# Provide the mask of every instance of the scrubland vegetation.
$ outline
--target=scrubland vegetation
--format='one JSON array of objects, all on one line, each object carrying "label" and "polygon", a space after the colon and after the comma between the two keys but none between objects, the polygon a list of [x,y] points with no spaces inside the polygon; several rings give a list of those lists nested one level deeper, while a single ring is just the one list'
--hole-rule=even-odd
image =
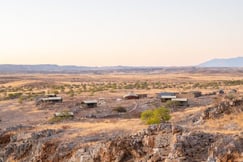
[{"label": "scrubland vegetation", "polygon": [[[162,140],[162,144],[168,151],[171,143],[175,142],[172,137],[173,131],[182,135],[180,127],[185,128],[187,136],[180,139],[190,139],[198,138],[195,143],[199,141],[204,140],[203,144],[208,143],[212,137],[218,139],[218,133],[224,137],[230,135],[239,135],[242,129],[241,118],[242,114],[241,109],[237,107],[240,97],[243,91],[243,84],[242,76],[223,75],[219,76],[196,74],[146,75],[127,75],[123,74],[111,75],[51,75],[47,76],[39,74],[31,76],[12,76],[10,81],[5,81],[6,76],[0,77],[0,123],[1,139],[9,138],[16,139],[11,133],[20,134],[19,138],[20,144],[6,143],[0,153],[10,154],[6,156],[10,158],[16,155],[9,152],[3,152],[6,150],[16,150],[15,146],[20,150],[27,153],[15,158],[23,159],[30,158],[29,153],[37,150],[32,150],[40,146],[46,146],[54,152],[58,151],[66,153],[65,157],[69,159],[71,154],[81,148],[90,149],[90,147],[106,140],[124,144],[126,148],[133,147],[131,152],[135,152],[138,150],[132,150],[137,147],[136,141],[143,139],[139,144],[145,144],[145,148],[158,149],[152,144],[159,139],[164,139],[170,136],[171,141]],[[174,92],[183,98],[187,98],[189,104],[182,107],[178,101],[170,101],[164,102],[157,96],[161,92]],[[62,97],[63,102],[53,103],[46,103],[36,104],[37,99],[51,94],[55,94]],[[130,93],[139,94],[146,94],[146,96],[138,99],[126,99],[122,97]],[[97,101],[97,107],[89,108],[83,105],[84,100],[93,100]],[[52,156],[44,150],[38,150],[44,155],[42,159],[44,162],[46,157],[51,158]],[[192,91],[199,91],[203,94],[197,97],[192,95]],[[132,140],[130,145],[126,146],[126,142]],[[194,137],[193,133],[201,132]],[[126,140],[122,142],[124,135]],[[136,135],[129,135],[138,132]],[[119,148],[118,152],[123,149]],[[219,92],[221,89],[223,93]]]},{"label": "scrubland vegetation", "polygon": [[83,82],[77,82],[68,84],[52,83],[53,84],[42,83],[42,85],[34,84],[27,85],[23,86],[14,87],[14,86],[7,86],[2,85],[0,88],[0,100],[4,100],[20,98],[20,96],[22,101],[28,100],[32,100],[36,97],[46,94],[64,94],[72,97],[86,93],[89,93],[90,96],[94,96],[98,92],[107,92],[114,93],[120,90],[157,90],[172,89],[176,89],[182,91],[186,91],[198,89],[203,90],[213,90],[217,91],[219,89],[223,89],[228,87],[237,86],[243,85],[243,80],[217,80],[217,81],[191,82],[191,81],[179,83],[155,81],[144,81],[114,82],[97,82],[97,81],[89,83]]}]

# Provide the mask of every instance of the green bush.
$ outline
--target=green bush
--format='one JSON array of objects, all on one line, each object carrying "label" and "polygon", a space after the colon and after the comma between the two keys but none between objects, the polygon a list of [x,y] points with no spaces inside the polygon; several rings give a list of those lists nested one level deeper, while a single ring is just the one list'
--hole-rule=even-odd
[{"label": "green bush", "polygon": [[162,122],[168,121],[171,117],[169,113],[169,109],[162,107],[152,110],[147,110],[143,112],[142,111],[141,118],[146,124],[158,124]]}]

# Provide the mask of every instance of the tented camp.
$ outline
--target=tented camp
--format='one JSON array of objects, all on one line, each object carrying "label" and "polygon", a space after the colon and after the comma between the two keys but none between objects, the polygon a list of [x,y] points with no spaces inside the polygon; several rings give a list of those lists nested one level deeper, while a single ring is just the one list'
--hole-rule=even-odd
[{"label": "tented camp", "polygon": [[189,106],[188,101],[188,99],[186,98],[175,98],[171,100],[177,102],[178,102],[178,106]]},{"label": "tented camp", "polygon": [[176,96],[161,96],[161,102],[166,102],[176,98]]},{"label": "tented camp", "polygon": [[81,104],[84,106],[82,107],[91,108],[97,107],[98,101],[96,100],[84,100],[86,101],[82,101]]},{"label": "tented camp", "polygon": [[54,97],[46,97],[38,98],[36,101],[36,105],[38,105],[42,103],[55,103],[62,102],[63,101],[62,97],[56,96]]}]

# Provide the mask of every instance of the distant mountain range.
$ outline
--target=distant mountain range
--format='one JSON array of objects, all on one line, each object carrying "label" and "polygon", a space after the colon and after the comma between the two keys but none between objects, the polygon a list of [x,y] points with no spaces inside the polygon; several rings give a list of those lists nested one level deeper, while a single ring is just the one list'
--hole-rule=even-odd
[{"label": "distant mountain range", "polygon": [[235,57],[235,58],[219,59],[213,59],[198,65],[200,67],[243,67],[243,57]]},{"label": "distant mountain range", "polygon": [[[123,73],[139,73],[137,72],[146,73],[174,73],[187,72],[191,73],[198,72],[229,72],[233,70],[235,70],[239,72],[243,72],[243,57],[236,57],[238,58],[220,59],[214,59],[198,65],[199,66],[183,67],[173,67],[151,66],[107,66],[99,67],[79,66],[75,66],[71,65],[67,66],[61,66],[53,64],[28,65],[5,64],[0,64],[0,73],[89,73],[98,74],[118,72]],[[221,67],[228,67],[227,69]]]},{"label": "distant mountain range", "polygon": [[79,66],[74,66],[70,65],[66,66],[61,66],[53,64],[49,64],[31,65],[26,65],[6,64],[0,64],[0,73],[98,73],[96,74],[107,72],[105,73],[116,72],[135,72],[140,71],[144,72],[148,71],[152,71],[162,69],[159,67],[149,67],[139,66],[135,67],[131,66],[107,66],[99,67]]}]

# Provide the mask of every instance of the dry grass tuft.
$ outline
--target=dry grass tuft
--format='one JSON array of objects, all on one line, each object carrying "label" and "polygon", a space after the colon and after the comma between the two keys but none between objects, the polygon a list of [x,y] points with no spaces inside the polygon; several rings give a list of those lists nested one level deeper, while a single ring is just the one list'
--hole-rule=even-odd
[{"label": "dry grass tuft", "polygon": [[243,112],[242,112],[238,114],[236,114],[224,115],[224,117],[217,119],[210,119],[205,122],[200,128],[206,132],[214,133],[231,134],[237,134],[242,132],[243,128]]}]

